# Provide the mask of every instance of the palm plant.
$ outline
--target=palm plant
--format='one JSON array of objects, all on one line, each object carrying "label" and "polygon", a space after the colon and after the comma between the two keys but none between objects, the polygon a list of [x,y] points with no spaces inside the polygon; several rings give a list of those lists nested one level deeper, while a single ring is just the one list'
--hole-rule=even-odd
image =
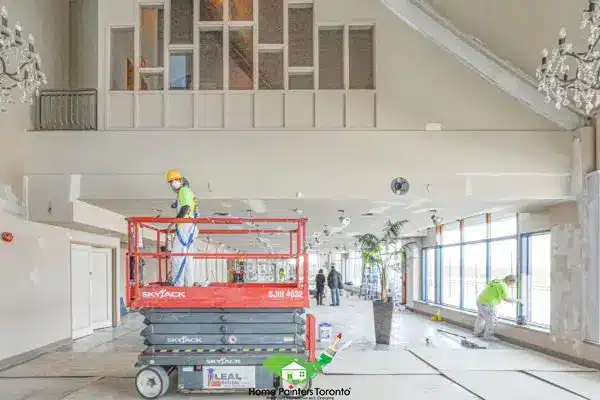
[{"label": "palm plant", "polygon": [[404,273],[406,272],[408,257],[408,250],[413,242],[404,244],[400,246],[401,240],[401,233],[404,226],[408,221],[404,220],[393,222],[388,220],[384,227],[382,236],[378,237],[371,233],[369,233],[357,236],[358,243],[361,251],[363,263],[363,277],[365,268],[376,268],[379,272],[381,295],[382,302],[387,300],[387,291],[388,271],[395,270]]}]

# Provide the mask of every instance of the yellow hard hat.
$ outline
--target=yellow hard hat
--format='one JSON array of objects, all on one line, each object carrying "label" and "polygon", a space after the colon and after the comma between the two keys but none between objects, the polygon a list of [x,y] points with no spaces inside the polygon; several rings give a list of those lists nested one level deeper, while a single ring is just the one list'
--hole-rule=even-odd
[{"label": "yellow hard hat", "polygon": [[167,182],[171,182],[175,180],[179,180],[182,179],[182,176],[180,172],[172,169],[167,172],[166,177]]}]

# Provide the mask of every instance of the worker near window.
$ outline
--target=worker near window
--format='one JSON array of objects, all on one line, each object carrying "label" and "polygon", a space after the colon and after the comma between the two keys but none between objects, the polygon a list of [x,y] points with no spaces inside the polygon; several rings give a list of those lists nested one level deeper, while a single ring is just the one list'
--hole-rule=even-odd
[{"label": "worker near window", "polygon": [[[194,260],[192,256],[185,255],[187,253],[192,253],[195,251],[196,223],[179,223],[175,225],[175,231],[171,251],[173,254],[184,253],[184,255],[177,255],[171,257],[171,284],[174,286],[186,286],[190,287],[194,285]],[[172,204],[177,211],[176,218],[193,218],[197,216],[197,201],[188,181],[176,170],[169,170],[166,175],[166,179],[172,189],[177,195],[176,202]],[[166,231],[171,232],[173,224],[170,224]]]},{"label": "worker near window", "polygon": [[509,288],[516,283],[516,277],[513,275],[508,275],[502,279],[495,279],[489,282],[479,296],[477,302],[478,314],[474,329],[474,334],[487,340],[494,340],[494,329],[497,322],[497,306],[504,301],[510,303],[520,303],[522,300],[509,298]]},{"label": "worker near window", "polygon": [[332,301],[331,306],[340,306],[340,291],[343,287],[341,274],[336,270],[335,265],[332,264],[331,269],[327,277],[328,288],[330,288]]},{"label": "worker near window", "polygon": [[317,305],[323,305],[323,302],[326,278],[324,274],[323,269],[319,269],[318,274],[317,274],[315,279],[316,283],[316,293]]}]

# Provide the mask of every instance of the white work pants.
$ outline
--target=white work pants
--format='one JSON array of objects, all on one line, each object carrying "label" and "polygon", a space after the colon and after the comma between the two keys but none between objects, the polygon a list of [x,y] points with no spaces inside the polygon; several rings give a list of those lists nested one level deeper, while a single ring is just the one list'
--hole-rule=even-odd
[{"label": "white work pants", "polygon": [[[186,286],[190,287],[194,285],[194,277],[195,261],[192,256],[184,256],[171,256],[171,278],[173,286]],[[191,253],[195,252],[195,248],[196,224],[178,224],[176,230],[173,240],[172,253]]]},{"label": "white work pants", "polygon": [[475,323],[474,331],[475,335],[479,335],[483,334],[483,338],[491,338],[494,334],[494,330],[497,320],[496,307],[486,304],[481,303],[478,300],[477,303],[478,312],[477,319]]}]

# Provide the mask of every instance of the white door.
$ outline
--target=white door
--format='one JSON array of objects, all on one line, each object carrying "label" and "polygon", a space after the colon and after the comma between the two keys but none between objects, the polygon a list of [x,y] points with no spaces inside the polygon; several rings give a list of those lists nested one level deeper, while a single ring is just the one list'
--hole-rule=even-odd
[{"label": "white door", "polygon": [[99,329],[112,326],[112,312],[113,306],[112,297],[112,250],[104,248],[92,248],[91,279],[92,295],[91,299],[92,309],[92,329]]},{"label": "white door", "polygon": [[71,247],[71,297],[72,329],[72,338],[76,339],[93,333],[92,323],[91,300],[91,282],[92,248],[87,246],[72,244]]}]

